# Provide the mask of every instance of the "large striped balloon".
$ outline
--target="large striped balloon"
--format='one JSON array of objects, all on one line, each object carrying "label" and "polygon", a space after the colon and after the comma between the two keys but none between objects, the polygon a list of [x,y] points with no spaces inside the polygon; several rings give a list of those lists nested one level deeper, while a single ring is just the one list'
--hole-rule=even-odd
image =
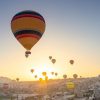
[{"label": "large striped balloon", "polygon": [[29,10],[27,11],[23,11],[16,14],[12,19],[11,24],[11,28],[13,33],[16,38],[23,46],[26,50],[31,50],[31,49],[39,40],[42,36],[45,30],[45,21],[43,17],[38,13],[33,11],[29,11]]}]

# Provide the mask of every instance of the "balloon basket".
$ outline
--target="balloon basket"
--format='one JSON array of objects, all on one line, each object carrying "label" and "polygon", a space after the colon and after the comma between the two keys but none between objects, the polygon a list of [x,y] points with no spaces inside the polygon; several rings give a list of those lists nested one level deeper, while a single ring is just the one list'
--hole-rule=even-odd
[{"label": "balloon basket", "polygon": [[26,51],[25,54],[26,59],[31,53],[30,51]]}]

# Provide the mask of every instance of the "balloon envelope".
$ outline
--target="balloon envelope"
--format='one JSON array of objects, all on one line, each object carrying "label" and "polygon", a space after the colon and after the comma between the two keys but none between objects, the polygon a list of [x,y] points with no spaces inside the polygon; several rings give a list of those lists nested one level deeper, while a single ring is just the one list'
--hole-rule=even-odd
[{"label": "balloon envelope", "polygon": [[51,72],[52,75],[54,75],[54,72]]},{"label": "balloon envelope", "polygon": [[59,73],[55,73],[55,76],[59,75],[57,74]]},{"label": "balloon envelope", "polygon": [[12,19],[11,24],[11,28],[13,33],[15,37],[26,50],[31,50],[31,49],[39,40],[42,36],[45,30],[45,21],[43,17],[39,13],[34,11],[26,10],[27,11],[23,11],[16,14]]},{"label": "balloon envelope", "polygon": [[41,78],[39,78],[39,81],[42,82],[44,80]]},{"label": "balloon envelope", "polygon": [[48,74],[46,72],[42,72],[42,75],[45,76]]},{"label": "balloon envelope", "polygon": [[33,77],[37,78],[37,75],[36,75]]},{"label": "balloon envelope", "polygon": [[67,89],[74,89],[75,88],[75,84],[72,82],[68,82],[66,83]]},{"label": "balloon envelope", "polygon": [[32,74],[34,71],[34,69],[31,69]]},{"label": "balloon envelope", "polygon": [[70,60],[70,62],[69,60],[70,64],[74,64],[74,60]]},{"label": "balloon envelope", "polygon": [[63,78],[66,79],[67,77],[66,73],[65,75],[64,73]]},{"label": "balloon envelope", "polygon": [[9,84],[8,83],[4,83],[3,85],[3,89],[8,89],[9,88]]},{"label": "balloon envelope", "polygon": [[73,74],[73,78],[75,79],[79,76],[77,74]]},{"label": "balloon envelope", "polygon": [[52,59],[52,60],[53,65],[56,61],[56,59]]},{"label": "balloon envelope", "polygon": [[19,78],[16,78],[16,81],[19,81]]},{"label": "balloon envelope", "polygon": [[45,76],[45,81],[48,81],[48,76]]},{"label": "balloon envelope", "polygon": [[49,56],[50,61],[52,58],[52,56]]}]

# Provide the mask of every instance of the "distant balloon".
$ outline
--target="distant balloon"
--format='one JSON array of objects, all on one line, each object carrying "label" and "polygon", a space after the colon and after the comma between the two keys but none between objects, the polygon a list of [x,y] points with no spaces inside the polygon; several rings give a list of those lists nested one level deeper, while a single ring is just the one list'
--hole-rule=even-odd
[{"label": "distant balloon", "polygon": [[69,63],[73,65],[74,64],[74,60],[70,60]]},{"label": "distant balloon", "polygon": [[52,56],[49,56],[50,61],[52,58]]},{"label": "distant balloon", "polygon": [[42,75],[45,76],[48,74],[46,72],[42,72]]},{"label": "distant balloon", "polygon": [[39,81],[42,82],[44,80],[41,78],[39,78]]},{"label": "distant balloon", "polygon": [[7,83],[3,83],[2,86],[3,90],[2,90],[4,94],[9,94],[9,84]]},{"label": "distant balloon", "polygon": [[56,60],[57,59],[52,59],[52,63],[55,64]]},{"label": "distant balloon", "polygon": [[66,73],[65,75],[64,73],[63,78],[66,79],[67,77]]},{"label": "distant balloon", "polygon": [[54,75],[54,72],[51,72],[52,75]]},{"label": "distant balloon", "polygon": [[3,85],[3,89],[8,89],[9,88],[9,84],[8,83],[4,83]]},{"label": "distant balloon", "polygon": [[31,73],[35,72],[34,71],[34,69],[31,69]]},{"label": "distant balloon", "polygon": [[33,77],[37,78],[37,75],[36,75]]},{"label": "distant balloon", "polygon": [[75,84],[72,82],[68,82],[66,83],[67,87],[68,90],[73,90],[75,88]]},{"label": "distant balloon", "polygon": [[19,78],[16,78],[17,83],[19,80]]},{"label": "distant balloon", "polygon": [[75,79],[79,76],[77,74],[73,74],[73,78]]},{"label": "distant balloon", "polygon": [[42,15],[41,16],[38,12],[27,10],[25,11],[23,11],[18,13],[12,18],[11,23],[11,28],[13,33],[15,37],[20,43],[27,51],[26,50],[25,55],[27,58],[30,53],[31,55],[31,52],[30,51],[33,46],[39,41],[43,34],[44,33],[46,24],[44,19]]},{"label": "distant balloon", "polygon": [[57,74],[59,73],[55,73],[55,76],[59,75]]},{"label": "distant balloon", "polygon": [[45,81],[48,81],[48,76],[45,76]]}]

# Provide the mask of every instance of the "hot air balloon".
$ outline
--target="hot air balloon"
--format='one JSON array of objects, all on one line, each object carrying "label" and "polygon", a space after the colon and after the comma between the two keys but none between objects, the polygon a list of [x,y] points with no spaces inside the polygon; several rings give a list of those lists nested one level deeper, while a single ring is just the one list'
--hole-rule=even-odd
[{"label": "hot air balloon", "polygon": [[45,25],[46,27],[45,21],[42,15],[41,16],[38,12],[27,10],[25,11],[23,11],[18,13],[12,18],[11,23],[11,28],[13,33],[15,37],[19,42],[27,51],[25,52],[25,56],[28,57],[31,53],[30,51],[33,46],[39,41],[43,34],[45,30]]},{"label": "hot air balloon", "polygon": [[7,83],[3,83],[3,90],[2,91],[6,94],[10,93],[9,92],[9,84]]},{"label": "hot air balloon", "polygon": [[52,63],[55,64],[56,60],[57,59],[52,59]]},{"label": "hot air balloon", "polygon": [[55,76],[59,75],[57,74],[59,73],[55,73]]},{"label": "hot air balloon", "polygon": [[51,72],[52,75],[54,75],[54,72]]},{"label": "hot air balloon", "polygon": [[50,61],[52,58],[52,56],[49,56]]},{"label": "hot air balloon", "polygon": [[37,75],[36,75],[33,77],[37,78]]},{"label": "hot air balloon", "polygon": [[8,83],[4,83],[3,85],[3,89],[8,89],[9,88],[9,84]]},{"label": "hot air balloon", "polygon": [[17,83],[19,80],[19,78],[16,78]]},{"label": "hot air balloon", "polygon": [[63,78],[66,79],[67,77],[66,73],[65,75],[64,73]]},{"label": "hot air balloon", "polygon": [[79,76],[77,74],[73,74],[73,78],[75,79]]},{"label": "hot air balloon", "polygon": [[68,91],[69,90],[73,90],[75,88],[75,84],[74,83],[69,81],[69,82],[66,83]]},{"label": "hot air balloon", "polygon": [[42,72],[42,75],[45,76],[48,74],[46,72]]},{"label": "hot air balloon", "polygon": [[74,60],[70,60],[69,63],[73,65],[74,64]]},{"label": "hot air balloon", "polygon": [[42,82],[44,80],[41,78],[39,78],[39,81]]},{"label": "hot air balloon", "polygon": [[34,69],[29,70],[31,71],[32,74],[34,71]]},{"label": "hot air balloon", "polygon": [[48,81],[48,76],[45,76],[45,81]]}]

